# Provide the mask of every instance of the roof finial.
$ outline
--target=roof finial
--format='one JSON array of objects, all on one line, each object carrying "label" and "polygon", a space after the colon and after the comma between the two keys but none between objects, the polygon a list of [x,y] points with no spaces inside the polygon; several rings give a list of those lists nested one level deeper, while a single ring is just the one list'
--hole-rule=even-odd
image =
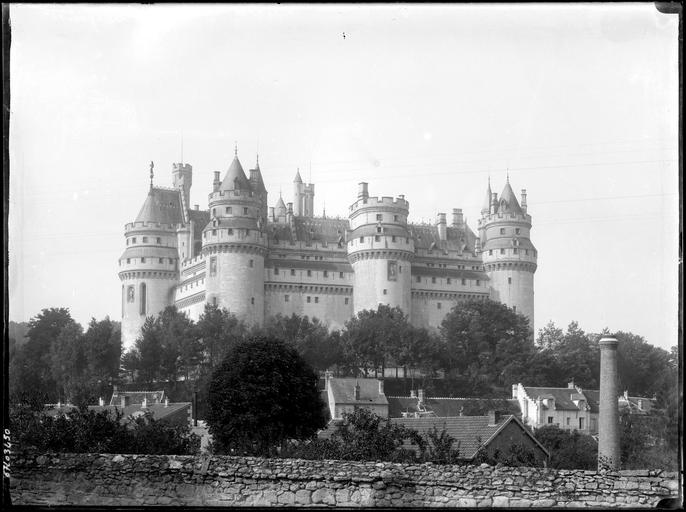
[{"label": "roof finial", "polygon": [[237,157],[237,141],[235,141],[234,155]]},{"label": "roof finial", "polygon": [[509,185],[509,168],[507,168],[506,171],[506,181]]},{"label": "roof finial", "polygon": [[153,171],[154,167],[154,163],[152,160],[150,163],[150,187],[151,191],[153,187],[153,181],[154,173]]}]

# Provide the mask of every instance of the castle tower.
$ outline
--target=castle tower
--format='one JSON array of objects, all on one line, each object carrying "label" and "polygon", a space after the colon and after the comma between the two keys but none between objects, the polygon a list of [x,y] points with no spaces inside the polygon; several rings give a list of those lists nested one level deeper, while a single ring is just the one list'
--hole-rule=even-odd
[{"label": "castle tower", "polygon": [[202,253],[206,260],[206,301],[227,309],[250,324],[262,325],[264,318],[264,260],[267,250],[266,221],[267,217],[266,192],[258,169],[253,170],[250,181],[246,176],[236,154],[218,190],[209,194],[210,221],[203,231]]},{"label": "castle tower", "polygon": [[392,307],[398,306],[409,318],[411,306],[411,261],[414,256],[414,242],[408,230],[407,223],[409,204],[403,197],[369,197],[367,183],[359,183],[358,199],[349,208],[350,231],[348,235],[348,258],[354,269],[353,302],[353,310],[355,314],[364,309],[376,309],[379,304],[386,304]]},{"label": "castle tower", "polygon": [[304,205],[304,189],[305,187],[301,177],[298,169],[293,183],[294,187],[293,204],[293,213],[295,216],[299,216],[303,215]]},{"label": "castle tower", "polygon": [[192,167],[190,164],[174,163],[172,169],[173,187],[182,191],[183,203],[183,209],[190,209],[190,191],[192,184]]},{"label": "castle tower", "polygon": [[126,248],[119,260],[119,277],[121,281],[122,323],[122,342],[125,349],[132,347],[147,316],[155,316],[165,308],[173,303],[173,290],[178,281],[179,256],[177,245],[177,226],[183,223],[182,194],[179,190],[152,187],[152,169],[151,172],[151,186],[143,205],[134,222],[125,225]]},{"label": "castle tower", "polygon": [[525,315],[529,320],[530,328],[533,334],[534,322],[534,276],[537,266],[537,251],[530,239],[531,217],[527,212],[526,199],[526,191],[522,189],[522,205],[518,202],[512,189],[508,178],[500,198],[490,191],[490,179],[487,194],[491,195],[491,201],[487,212],[485,203],[478,226],[481,243],[481,254],[484,268],[490,279],[491,291],[491,298],[515,309],[517,313]]}]

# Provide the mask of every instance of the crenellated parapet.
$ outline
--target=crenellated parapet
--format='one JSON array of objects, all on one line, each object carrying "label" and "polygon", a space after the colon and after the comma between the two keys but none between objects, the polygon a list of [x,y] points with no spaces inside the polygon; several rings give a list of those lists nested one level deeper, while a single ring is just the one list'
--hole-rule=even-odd
[{"label": "crenellated parapet", "polygon": [[387,249],[365,249],[359,250],[359,249],[349,254],[348,259],[351,264],[364,260],[377,259],[391,259],[411,262],[413,258],[413,254],[406,251]]},{"label": "crenellated parapet", "polygon": [[202,253],[205,256],[221,253],[231,253],[250,254],[265,257],[268,252],[265,246],[260,245],[240,243],[214,243],[203,246]]}]

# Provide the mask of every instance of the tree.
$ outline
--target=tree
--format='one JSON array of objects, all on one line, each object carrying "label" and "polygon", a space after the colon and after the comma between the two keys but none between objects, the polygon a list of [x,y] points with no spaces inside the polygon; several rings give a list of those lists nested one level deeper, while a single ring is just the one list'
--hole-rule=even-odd
[{"label": "tree", "polygon": [[473,383],[483,382],[494,383],[509,387],[511,383],[519,380],[534,352],[527,318],[503,304],[489,300],[473,300],[456,305],[444,319],[440,328],[442,340],[445,345],[443,367],[446,371],[469,376]]},{"label": "tree", "polygon": [[213,304],[207,303],[196,325],[197,332],[204,357],[205,365],[213,369],[222,361],[228,351],[236,344],[244,339],[247,334],[247,328],[244,323],[224,308],[220,308]]},{"label": "tree", "polygon": [[149,383],[159,379],[162,360],[162,351],[163,349],[160,330],[153,317],[147,317],[141,329],[141,332],[135,343],[135,352],[137,355],[137,374],[138,380]]},{"label": "tree", "polygon": [[550,452],[550,460],[549,467],[557,469],[578,469],[593,470],[597,469],[598,446],[596,441],[589,435],[583,434],[576,430],[572,431],[561,429],[556,426],[544,426],[534,431],[534,437]]},{"label": "tree", "polygon": [[[120,365],[120,361],[122,353],[121,330],[119,322],[112,321],[108,316],[104,320],[98,321],[92,318],[84,335],[84,349],[88,367],[87,370],[90,376],[97,382],[109,384],[117,379]],[[99,393],[103,387],[99,385]]]},{"label": "tree", "polygon": [[266,456],[272,455],[288,440],[299,440],[311,438],[325,424],[324,406],[317,388],[318,376],[294,349],[283,342],[272,338],[256,337],[236,344],[215,371],[209,386],[207,420],[216,452]]},{"label": "tree", "polygon": [[80,325],[74,323],[65,326],[60,332],[50,349],[52,376],[59,389],[59,394],[62,399],[71,399],[74,392],[80,387],[84,379],[87,365],[82,329]]}]

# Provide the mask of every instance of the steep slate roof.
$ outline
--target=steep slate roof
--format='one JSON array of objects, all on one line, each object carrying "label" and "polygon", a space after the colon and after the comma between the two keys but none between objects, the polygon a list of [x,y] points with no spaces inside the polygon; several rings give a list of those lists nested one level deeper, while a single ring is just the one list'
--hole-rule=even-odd
[{"label": "steep slate roof", "polygon": [[[560,388],[538,387],[532,387],[524,386],[525,391],[529,397],[535,400],[537,397],[546,398],[553,398],[555,401],[555,410],[579,410],[579,407],[573,403],[572,395],[578,395],[578,390],[574,388]],[[588,397],[589,390],[583,390],[583,395]],[[591,401],[587,399],[587,403],[591,408],[591,412],[593,412]]]},{"label": "steep slate roof", "polygon": [[164,392],[163,390],[155,391],[124,391],[118,390],[113,392],[110,402],[110,405],[120,405],[121,396],[129,397],[129,404],[142,404],[143,399],[147,399],[148,404],[159,402],[163,402],[165,398]]},{"label": "steep slate roof", "polygon": [[332,244],[338,244],[340,239],[342,249],[345,248],[345,234],[349,226],[349,221],[346,219],[326,218],[320,217],[311,218],[301,217],[294,217],[293,230],[289,224],[268,223],[267,231],[270,241],[289,242],[301,241],[306,243],[313,242]]},{"label": "steep slate roof", "polygon": [[463,252],[470,253],[474,250],[476,236],[466,223],[462,226],[457,226],[447,225],[446,234],[446,241],[441,241],[438,232],[437,226],[425,224],[408,224],[409,235],[414,238],[415,248],[429,250],[434,243],[433,250],[440,251],[444,249]]},{"label": "steep slate roof", "polygon": [[[379,380],[366,378],[331,378],[329,382],[335,404],[374,404],[385,405],[389,403],[384,394],[379,394]],[[355,401],[355,387],[358,383],[360,387],[360,399]]]},{"label": "steep slate roof", "polygon": [[[487,414],[489,410],[493,410],[500,414],[521,416],[521,411],[519,403],[516,399],[493,399],[471,398],[443,398],[425,397],[423,404],[424,410],[433,412],[436,417],[452,417],[482,415]],[[405,397],[387,396],[389,407],[389,416],[395,418],[401,418],[403,412],[420,412],[418,405],[418,397]]]},{"label": "steep slate roof", "polygon": [[[515,195],[508,180],[505,186],[501,195],[498,199],[498,213],[516,213],[521,214],[523,213]],[[503,200],[508,204],[503,208],[502,205]]]},{"label": "steep slate roof", "polygon": [[509,415],[499,419],[495,425],[489,425],[489,416],[434,417],[414,418],[391,418],[391,422],[417,431],[422,434],[432,431],[435,426],[439,432],[445,429],[448,435],[454,438],[459,444],[460,458],[470,460],[474,458],[481,444],[486,446],[497,437],[498,433],[509,423],[515,421],[522,429],[524,434],[532,438],[547,455],[548,453],[545,449],[521,423],[515,416]]},{"label": "steep slate roof", "polygon": [[175,189],[166,189],[154,187],[150,190],[143,205],[136,218],[135,222],[140,222],[166,224],[178,224],[183,223],[183,213],[181,207],[180,191]]},{"label": "steep slate roof", "polygon": [[240,189],[248,190],[251,189],[249,181],[237,156],[235,156],[220,186],[220,190],[235,190],[237,185]]}]

